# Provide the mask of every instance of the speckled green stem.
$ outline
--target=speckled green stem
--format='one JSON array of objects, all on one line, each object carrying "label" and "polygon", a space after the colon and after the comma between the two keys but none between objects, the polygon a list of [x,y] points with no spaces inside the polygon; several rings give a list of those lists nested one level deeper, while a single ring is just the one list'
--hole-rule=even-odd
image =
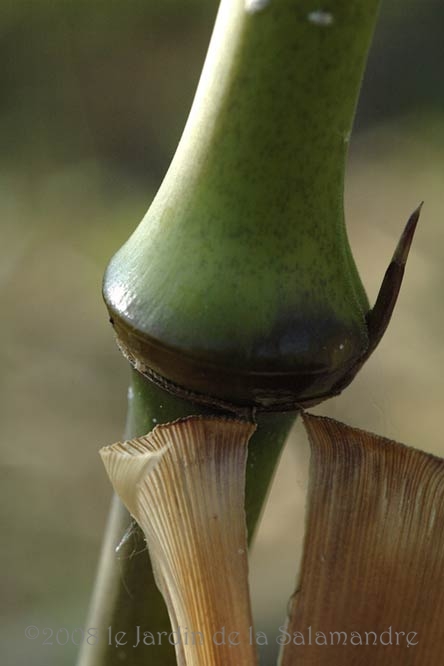
[{"label": "speckled green stem", "polygon": [[170,168],[144,220],[108,265],[103,291],[118,335],[136,361],[181,386],[228,400],[266,405],[322,396],[354,364],[368,346],[366,316],[370,307],[354,265],[345,231],[343,209],[343,181],[346,155],[355,107],[379,0],[326,0],[320,8],[311,0],[223,0],[211,46],[188,122]]},{"label": "speckled green stem", "polygon": [[[171,633],[171,629],[165,605],[155,584],[143,538],[139,528],[135,528],[127,543],[116,556],[115,550],[132,521],[118,498],[114,496],[101,559],[92,607],[87,626],[97,628],[97,642],[93,645],[84,644],[79,661],[79,666],[119,666],[123,663],[139,666],[154,664],[158,666],[172,666],[176,663],[174,648],[164,636],[161,644],[146,646],[142,642],[135,647],[138,625],[142,635],[144,631]],[[296,415],[270,414],[259,417],[258,429],[250,441],[247,466],[246,510],[249,535],[253,534],[283,445]],[[125,436],[129,438],[146,434],[158,423],[171,421],[186,415],[209,412],[172,396],[157,388],[137,372],[133,370],[128,403],[128,418]],[[126,636],[121,638],[121,644],[126,640],[128,644],[118,647],[108,641],[110,625],[113,637],[120,631],[126,632]]]}]

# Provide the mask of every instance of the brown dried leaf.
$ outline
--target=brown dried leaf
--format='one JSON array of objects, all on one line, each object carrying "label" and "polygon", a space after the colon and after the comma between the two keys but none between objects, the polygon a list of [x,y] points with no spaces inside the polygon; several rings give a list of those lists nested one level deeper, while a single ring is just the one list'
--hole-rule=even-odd
[{"label": "brown dried leaf", "polygon": [[[300,583],[292,601],[287,634],[282,634],[282,641],[291,641],[283,648],[281,666],[357,665],[362,666],[438,666],[443,662],[444,638],[444,461],[426,453],[364,431],[358,430],[332,420],[305,414],[304,419],[311,445],[310,483],[306,534]],[[345,632],[346,638],[329,632]]]},{"label": "brown dried leaf", "polygon": [[256,662],[255,647],[249,642],[249,629],[252,624],[248,584],[247,544],[244,505],[245,472],[248,440],[256,428],[253,424],[242,421],[211,417],[190,417],[157,427],[145,437],[106,447],[99,452],[115,489],[145,534],[157,583],[165,599],[177,640],[180,634],[181,641],[176,647],[177,663],[195,666],[254,666]]}]

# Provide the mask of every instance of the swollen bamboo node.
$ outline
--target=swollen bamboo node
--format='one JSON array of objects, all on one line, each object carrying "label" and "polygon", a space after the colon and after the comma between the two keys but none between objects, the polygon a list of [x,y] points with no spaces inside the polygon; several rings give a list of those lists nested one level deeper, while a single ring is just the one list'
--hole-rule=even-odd
[{"label": "swollen bamboo node", "polygon": [[104,281],[104,296],[120,347],[136,369],[170,392],[215,407],[244,406],[267,411],[293,410],[316,403],[342,390],[352,379],[387,325],[400,283],[387,281],[383,308],[372,314],[353,259],[345,231],[342,199],[345,159],[356,102],[379,0],[336,0],[332,12],[315,11],[307,0],[295,6],[294,0],[276,0],[266,3],[247,3],[243,0],[222,0],[209,52],[186,128],[168,173],[144,220],[109,264]]}]

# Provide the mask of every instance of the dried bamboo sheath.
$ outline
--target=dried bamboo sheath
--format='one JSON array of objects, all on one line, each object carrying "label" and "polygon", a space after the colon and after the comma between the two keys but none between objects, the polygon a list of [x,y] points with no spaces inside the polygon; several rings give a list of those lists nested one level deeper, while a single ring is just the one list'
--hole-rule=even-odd
[{"label": "dried bamboo sheath", "polygon": [[444,461],[426,453],[328,419],[304,415],[312,447],[308,519],[300,584],[294,597],[287,631],[292,641],[283,649],[282,666],[340,665],[381,666],[437,666],[442,663],[444,602]]},{"label": "dried bamboo sheath", "polygon": [[190,417],[171,424],[159,426],[147,436],[101,449],[101,455],[110,478],[117,492],[144,531],[158,585],[166,601],[175,635],[177,662],[189,666],[224,666],[256,663],[255,647],[249,642],[249,631],[252,624],[248,587],[247,547],[244,504],[245,472],[248,440],[256,427],[249,423],[227,419]]}]

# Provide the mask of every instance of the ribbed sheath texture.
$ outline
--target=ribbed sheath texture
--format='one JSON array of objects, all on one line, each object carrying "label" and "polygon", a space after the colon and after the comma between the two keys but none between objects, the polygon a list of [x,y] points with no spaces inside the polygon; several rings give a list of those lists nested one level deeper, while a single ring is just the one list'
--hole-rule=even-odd
[{"label": "ribbed sheath texture", "polygon": [[[426,453],[328,419],[305,415],[304,420],[310,439],[312,456],[305,546],[300,581],[292,602],[288,630],[291,640],[282,651],[281,666],[321,666],[330,664],[369,666],[434,666],[442,663],[444,641],[444,461]],[[326,644],[321,634],[316,641],[316,631],[325,634]],[[332,635],[331,632],[345,632],[345,636]],[[405,636],[410,632],[410,648]]]},{"label": "ribbed sheath texture", "polygon": [[252,624],[248,585],[247,545],[244,506],[245,473],[248,441],[256,427],[251,423],[214,417],[189,417],[170,424],[158,426],[147,436],[101,449],[101,456],[114,487],[144,532],[157,582],[165,598],[175,635],[178,664],[190,666],[234,666],[256,664],[255,646],[250,644],[250,628]]}]

